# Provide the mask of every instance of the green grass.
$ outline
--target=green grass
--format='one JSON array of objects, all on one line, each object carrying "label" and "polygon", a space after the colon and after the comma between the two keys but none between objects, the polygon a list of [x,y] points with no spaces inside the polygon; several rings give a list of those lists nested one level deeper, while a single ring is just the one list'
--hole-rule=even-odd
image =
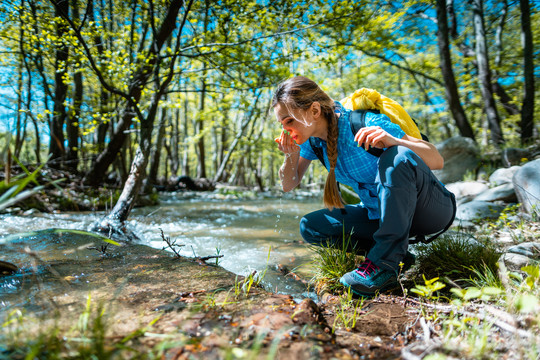
[{"label": "green grass", "polygon": [[436,240],[429,244],[420,244],[416,245],[415,249],[417,257],[416,262],[416,270],[419,275],[424,275],[427,280],[436,277],[447,278],[458,283],[463,283],[464,279],[474,279],[482,272],[484,268],[492,273],[497,274],[497,263],[501,253],[497,247],[487,242],[479,241],[464,233],[459,232],[444,234]]},{"label": "green grass", "polygon": [[334,293],[343,289],[343,286],[339,283],[339,279],[346,273],[352,270],[363,260],[363,256],[359,256],[354,252],[350,252],[350,236],[344,234],[342,243],[340,247],[332,247],[330,244],[326,246],[310,246],[310,249],[316,254],[313,261],[314,271],[314,275],[311,280],[311,284],[313,284],[318,294],[326,292]]},{"label": "green grass", "polygon": [[0,326],[0,355],[0,359],[62,359],[66,358],[81,359],[98,359],[102,360],[131,358],[142,359],[159,359],[163,353],[137,347],[138,341],[154,323],[158,321],[159,316],[146,326],[136,329],[126,336],[121,338],[110,336],[107,312],[104,303],[93,304],[89,295],[86,306],[79,316],[73,318],[73,322],[67,329],[59,325],[60,314],[56,313],[49,319],[40,319],[26,315],[18,310],[12,311]]}]

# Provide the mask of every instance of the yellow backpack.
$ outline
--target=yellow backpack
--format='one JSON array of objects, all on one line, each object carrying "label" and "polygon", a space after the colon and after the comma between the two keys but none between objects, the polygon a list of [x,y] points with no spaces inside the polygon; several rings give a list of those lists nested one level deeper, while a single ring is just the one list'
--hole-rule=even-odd
[{"label": "yellow backpack", "polygon": [[383,95],[372,89],[362,88],[340,101],[344,108],[352,110],[377,110],[381,113],[389,117],[392,122],[399,125],[405,133],[415,138],[422,139],[422,136],[415,122],[399,103]]}]

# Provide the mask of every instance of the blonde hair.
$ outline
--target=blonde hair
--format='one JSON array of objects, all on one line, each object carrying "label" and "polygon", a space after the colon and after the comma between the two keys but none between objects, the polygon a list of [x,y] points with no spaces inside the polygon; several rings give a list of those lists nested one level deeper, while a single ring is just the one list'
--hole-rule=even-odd
[{"label": "blonde hair", "polygon": [[318,102],[321,107],[321,111],[328,124],[327,151],[330,167],[325,185],[323,199],[324,204],[330,211],[334,208],[344,208],[344,203],[340,194],[335,176],[335,169],[338,155],[337,144],[338,135],[339,131],[338,126],[338,118],[334,110],[335,106],[334,102],[315,82],[308,78],[299,76],[285,80],[278,85],[272,100],[272,107],[274,107],[279,103],[294,109],[308,110],[314,102]]}]

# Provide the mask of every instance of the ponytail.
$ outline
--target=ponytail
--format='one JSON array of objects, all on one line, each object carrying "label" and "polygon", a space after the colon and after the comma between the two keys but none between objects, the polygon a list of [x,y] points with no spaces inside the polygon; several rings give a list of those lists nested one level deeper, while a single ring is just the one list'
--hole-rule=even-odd
[{"label": "ponytail", "polygon": [[331,112],[326,114],[328,119],[327,153],[330,165],[329,173],[328,174],[325,185],[323,199],[324,204],[329,210],[333,210],[335,208],[344,208],[344,202],[339,191],[335,175],[335,168],[336,166],[338,153],[337,148],[337,142],[339,130],[337,124],[337,117],[333,109]]}]

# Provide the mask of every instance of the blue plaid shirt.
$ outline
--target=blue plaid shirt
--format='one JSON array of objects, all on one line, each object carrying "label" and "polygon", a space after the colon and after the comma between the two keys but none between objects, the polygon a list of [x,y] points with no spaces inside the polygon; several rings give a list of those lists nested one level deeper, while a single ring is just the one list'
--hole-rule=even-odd
[{"label": "blue plaid shirt", "polygon": [[[344,109],[340,103],[336,101],[336,112],[341,114],[338,121],[338,125],[339,131],[337,144],[338,148],[338,155],[335,173],[338,182],[352,187],[359,196],[362,204],[368,211],[368,217],[371,219],[377,219],[380,217],[379,213],[377,191],[375,180],[377,172],[378,158],[370,154],[358,145],[354,140],[354,135],[352,132],[349,119],[351,110]],[[390,119],[385,115],[381,114],[375,114],[367,112],[365,118],[366,126],[379,126],[394,137],[401,138],[406,134],[397,124],[392,123]],[[300,145],[300,156],[309,160],[316,160],[318,159],[311,147],[309,140]],[[326,141],[314,137],[316,146],[321,147],[323,151],[325,166],[329,170],[329,162],[326,149]]]}]

